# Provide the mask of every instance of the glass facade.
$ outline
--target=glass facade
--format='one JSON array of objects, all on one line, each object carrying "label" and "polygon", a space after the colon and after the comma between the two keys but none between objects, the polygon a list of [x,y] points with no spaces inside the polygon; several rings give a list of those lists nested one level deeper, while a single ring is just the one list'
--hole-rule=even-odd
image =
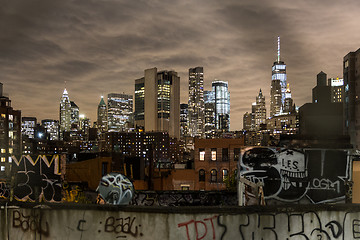
[{"label": "glass facade", "polygon": [[128,129],[129,122],[131,118],[131,115],[133,111],[133,96],[131,95],[123,94],[111,93],[109,94],[108,95],[107,107],[108,127],[108,131],[112,132],[113,131],[115,132],[124,131]]},{"label": "glass facade", "polygon": [[140,83],[136,83],[135,86],[135,120],[144,120],[144,108],[145,110],[144,104],[144,100],[145,96],[144,93],[145,89],[144,84],[144,78],[141,78],[142,82]]},{"label": "glass facade", "polygon": [[230,94],[228,90],[228,82],[216,80],[212,82],[212,89],[214,93],[215,103],[215,123],[216,129],[225,132],[230,130]]},{"label": "glass facade", "polygon": [[59,121],[57,120],[46,119],[42,120],[42,125],[45,129],[49,137],[49,140],[59,140],[59,133],[58,135],[59,129]]},{"label": "glass facade", "polygon": [[189,68],[189,90],[188,113],[188,117],[189,135],[193,137],[204,137],[204,124],[205,120],[204,109],[204,78],[203,67],[197,67],[195,68]]},{"label": "glass facade", "polygon": [[37,119],[34,117],[23,117],[22,120],[22,126],[21,131],[23,136],[24,135],[28,136],[28,138],[34,138],[35,136],[35,128],[37,123]]},{"label": "glass facade", "polygon": [[205,108],[204,113],[205,111],[205,134],[206,138],[212,138],[213,135],[216,128],[215,125],[215,99],[214,92],[212,91],[204,91],[204,104]]},{"label": "glass facade", "polygon": [[[178,75],[174,72],[170,71],[162,71],[157,73],[157,86],[158,90],[157,95],[157,100],[158,118],[169,118],[170,116],[171,88],[173,77]],[[145,78],[140,79],[136,80],[135,87],[135,120],[144,120],[145,108],[145,82],[144,84]]]},{"label": "glass facade", "polygon": [[287,80],[286,69],[286,65],[284,62],[280,61],[278,62],[274,62],[273,66],[272,67],[272,76],[271,97],[271,116],[282,114],[282,106],[284,105],[286,97]]},{"label": "glass facade", "polygon": [[281,62],[275,62],[272,68],[272,80],[280,80],[281,91],[281,95],[282,103],[283,104],[286,97],[285,98],[286,93],[287,81],[286,69],[286,65],[284,62],[280,61]]},{"label": "glass facade", "polygon": [[277,46],[277,61],[274,62],[272,68],[272,77],[270,97],[270,117],[271,117],[284,114],[284,108],[286,96],[287,86],[286,64],[282,61],[280,61],[280,37],[278,37]]},{"label": "glass facade", "polygon": [[180,136],[183,137],[188,135],[188,104],[180,104]]},{"label": "glass facade", "polygon": [[70,121],[72,130],[73,129],[79,129],[80,126],[78,125],[80,124],[79,121],[79,107],[74,103],[76,102],[70,101],[71,107],[71,116]]},{"label": "glass facade", "polygon": [[172,76],[171,72],[164,71],[158,73],[158,102],[157,100],[158,108],[158,118],[169,118],[170,116],[170,90],[172,82]]}]

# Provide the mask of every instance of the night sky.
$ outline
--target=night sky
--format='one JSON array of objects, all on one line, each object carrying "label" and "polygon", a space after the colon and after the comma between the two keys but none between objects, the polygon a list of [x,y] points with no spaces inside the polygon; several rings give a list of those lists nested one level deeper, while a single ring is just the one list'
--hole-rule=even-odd
[{"label": "night sky", "polygon": [[325,0],[319,1],[309,0],[295,1],[217,0],[166,0],[161,1],[113,0],[80,0],[76,1],[56,0],[0,0],[0,80],[4,85],[4,93],[11,98],[13,108],[22,111],[22,116],[35,117],[40,121],[46,118],[59,119],[59,102],[66,83],[70,99],[78,105],[81,113],[96,121],[97,108],[101,95],[107,96],[109,92],[134,94],[134,80],[143,76],[144,69],[156,67],[160,70],[174,70],[179,73],[181,80],[181,103],[188,102],[188,69],[197,66],[204,66],[205,90],[211,90],[211,82],[215,79],[228,81],[231,99],[231,130],[238,130],[242,128],[242,118],[244,113],[251,110],[251,105],[261,88],[266,97],[267,107],[269,106],[271,75],[271,67],[276,58],[277,36],[281,36],[281,59],[287,64],[288,82],[291,88],[293,99],[298,107],[311,100],[311,89],[316,85],[316,75],[322,70],[330,77],[342,77],[342,59],[348,52],[360,49],[360,0]]}]

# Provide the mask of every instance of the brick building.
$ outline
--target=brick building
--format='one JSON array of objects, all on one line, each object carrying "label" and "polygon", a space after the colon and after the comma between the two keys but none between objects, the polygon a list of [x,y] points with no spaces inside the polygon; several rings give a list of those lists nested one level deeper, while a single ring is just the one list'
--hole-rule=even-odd
[{"label": "brick building", "polygon": [[222,139],[195,139],[194,168],[197,178],[195,190],[222,190],[226,189],[224,178],[231,176],[237,172],[237,162],[240,156],[240,150],[244,145],[244,138],[228,139],[220,138]]}]

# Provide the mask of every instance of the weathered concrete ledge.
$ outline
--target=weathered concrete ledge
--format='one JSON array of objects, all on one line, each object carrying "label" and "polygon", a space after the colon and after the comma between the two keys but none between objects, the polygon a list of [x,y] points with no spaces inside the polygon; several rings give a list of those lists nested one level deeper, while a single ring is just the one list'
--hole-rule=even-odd
[{"label": "weathered concrete ledge", "polygon": [[296,205],[258,206],[239,207],[234,206],[178,207],[115,206],[110,205],[42,203],[0,202],[0,239],[31,239],[102,239],[102,240],[123,238],[130,239],[268,239],[360,239],[360,205],[350,204]]},{"label": "weathered concrete ledge", "polygon": [[337,211],[360,212],[360,204],[310,204],[304,205],[286,204],[263,206],[189,206],[181,206],[175,207],[163,206],[141,206],[127,205],[127,206],[104,204],[103,205],[97,204],[60,203],[52,203],[46,202],[42,203],[26,202],[8,202],[0,201],[1,210],[7,206],[9,208],[20,208],[29,209],[35,208],[44,209],[55,209],[53,210],[62,209],[89,210],[112,211],[137,212],[156,213],[218,213],[229,214],[233,213],[235,214],[248,213],[287,212],[327,211]]}]

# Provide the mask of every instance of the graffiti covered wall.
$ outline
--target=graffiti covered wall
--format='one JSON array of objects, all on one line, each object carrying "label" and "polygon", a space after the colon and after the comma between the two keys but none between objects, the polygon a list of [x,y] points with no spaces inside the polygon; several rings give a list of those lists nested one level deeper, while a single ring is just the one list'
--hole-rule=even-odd
[{"label": "graffiti covered wall", "polygon": [[260,182],[264,185],[264,191],[265,199],[270,200],[278,200],[284,202],[307,202],[314,203],[337,202],[345,201],[346,191],[346,185],[351,179],[351,161],[347,150],[313,149],[287,149],[260,147],[250,147],[243,150],[239,164],[240,175],[255,183]]},{"label": "graffiti covered wall", "polygon": [[284,207],[272,208],[259,208],[253,209],[248,207],[214,208],[201,208],[197,207],[187,208],[153,208],[138,207],[108,208],[104,207],[96,209],[82,206],[74,208],[45,206],[32,208],[17,207],[11,206],[5,209],[3,205],[0,211],[2,224],[0,230],[0,239],[26,239],[30,240],[41,239],[55,239],[59,240],[66,239],[100,239],[104,240],[113,239],[169,239],[202,240],[227,239],[254,240],[283,240],[298,239],[345,240],[360,239],[360,208],[356,206],[329,207],[322,205],[313,205],[313,208],[300,206],[289,208]]},{"label": "graffiti covered wall", "polygon": [[238,206],[237,192],[221,191],[136,191],[131,203],[131,205],[142,206],[164,206],[168,207],[179,206]]},{"label": "graffiti covered wall", "polygon": [[40,155],[32,158],[30,155],[24,155],[19,159],[13,156],[12,157],[12,172],[15,179],[12,179],[13,183],[8,183],[6,188],[11,188],[11,184],[13,184],[13,189],[14,199],[20,201],[33,201],[60,202],[62,199],[62,182],[65,171],[64,165],[66,160],[64,155],[56,155],[50,156]]}]

